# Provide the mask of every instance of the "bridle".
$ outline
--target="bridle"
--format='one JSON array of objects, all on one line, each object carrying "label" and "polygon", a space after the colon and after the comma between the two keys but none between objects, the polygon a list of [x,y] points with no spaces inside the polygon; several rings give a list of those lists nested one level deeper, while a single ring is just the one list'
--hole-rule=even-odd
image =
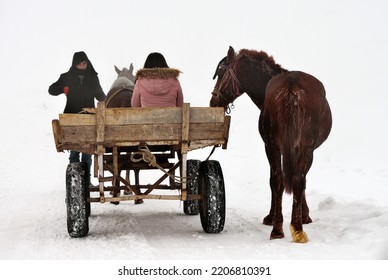
[{"label": "bridle", "polygon": [[[226,112],[229,114],[232,108],[233,109],[234,108],[233,101],[244,93],[240,82],[233,70],[232,65],[226,66],[221,64],[218,68],[225,69],[226,69],[226,71],[220,82],[220,83],[217,89],[215,88],[212,94],[214,96],[228,104],[226,107]],[[219,91],[218,88],[221,88],[222,85],[230,83],[231,81],[232,85],[232,91],[224,92]],[[228,73],[229,74],[227,77],[224,75]]]}]

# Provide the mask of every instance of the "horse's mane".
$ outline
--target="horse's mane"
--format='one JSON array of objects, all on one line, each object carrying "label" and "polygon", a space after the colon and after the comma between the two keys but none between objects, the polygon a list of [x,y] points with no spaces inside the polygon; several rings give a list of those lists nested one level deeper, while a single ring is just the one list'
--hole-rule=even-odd
[{"label": "horse's mane", "polygon": [[241,49],[238,54],[238,56],[242,57],[243,56],[249,57],[250,59],[258,61],[263,61],[267,63],[271,68],[277,72],[282,72],[287,70],[283,68],[282,69],[281,65],[277,64],[274,60],[272,56],[269,56],[266,52],[262,51],[251,50],[245,49]]}]

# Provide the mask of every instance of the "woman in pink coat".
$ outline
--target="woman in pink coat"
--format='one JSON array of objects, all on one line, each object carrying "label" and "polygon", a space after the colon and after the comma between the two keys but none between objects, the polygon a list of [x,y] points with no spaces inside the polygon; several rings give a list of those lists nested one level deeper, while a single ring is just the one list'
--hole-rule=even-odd
[{"label": "woman in pink coat", "polygon": [[183,103],[183,93],[178,79],[180,72],[178,69],[169,68],[163,55],[155,52],[156,53],[150,53],[145,61],[144,68],[137,71],[136,76],[136,80],[131,102],[133,107],[181,107]]}]

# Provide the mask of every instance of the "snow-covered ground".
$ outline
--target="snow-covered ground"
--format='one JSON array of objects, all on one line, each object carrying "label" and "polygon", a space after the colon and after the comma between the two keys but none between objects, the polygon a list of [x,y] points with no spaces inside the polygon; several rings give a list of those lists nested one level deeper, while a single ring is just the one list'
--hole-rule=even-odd
[{"label": "snow-covered ground", "polygon": [[[386,80],[388,36],[385,30],[388,5],[383,1],[328,1],[317,4],[310,1],[293,1],[261,5],[260,1],[192,1],[155,1],[152,6],[134,1],[88,2],[66,1],[66,7],[43,0],[17,4],[13,1],[0,1],[0,81],[3,104],[0,114],[2,133],[0,149],[0,186],[0,260],[279,260],[372,260],[388,258],[388,134],[386,122],[388,118]],[[193,106],[207,106],[214,83],[211,79],[218,61],[225,55],[230,44],[236,49],[247,48],[267,51],[285,68],[303,70],[317,76],[325,85],[333,114],[333,128],[328,140],[316,151],[313,165],[307,177],[307,196],[313,223],[303,227],[311,240],[306,244],[293,244],[287,227],[290,221],[291,197],[284,195],[285,239],[269,240],[270,228],[261,223],[269,208],[269,168],[257,127],[259,111],[245,95],[236,100],[232,118],[228,150],[216,150],[212,158],[220,161],[226,182],[227,207],[225,229],[221,234],[210,235],[203,232],[198,216],[184,216],[181,202],[147,200],[144,204],[122,203],[118,206],[110,204],[93,204],[88,238],[71,239],[66,232],[65,191],[65,170],[68,154],[58,154],[54,146],[50,122],[64,109],[65,97],[52,97],[47,94],[47,87],[70,67],[72,54],[80,49],[86,51],[98,72],[104,91],[108,90],[115,77],[113,66],[124,67],[133,62],[136,70],[141,68],[147,54],[152,51],[162,51],[171,66],[182,69],[181,81],[186,101]],[[205,159],[211,148],[189,153],[190,158]]]}]

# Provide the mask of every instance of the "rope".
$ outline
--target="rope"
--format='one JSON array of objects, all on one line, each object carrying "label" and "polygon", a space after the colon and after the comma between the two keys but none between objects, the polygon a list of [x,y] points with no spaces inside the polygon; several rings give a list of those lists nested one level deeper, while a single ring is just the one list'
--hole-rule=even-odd
[{"label": "rope", "polygon": [[180,183],[181,183],[188,178],[179,176],[169,173],[162,167],[157,163],[156,156],[151,152],[147,146],[145,146],[141,148],[140,147],[138,152],[133,152],[130,157],[133,162],[138,162],[143,161],[147,163],[148,163],[148,165],[159,169],[164,173],[173,179],[174,179],[175,182]]},{"label": "rope", "polygon": [[[156,156],[151,152],[147,146],[145,146],[141,148],[140,147],[138,152],[132,152],[130,158],[132,162],[138,162],[143,161],[147,163],[148,163],[148,165],[159,169],[164,173],[173,179],[176,183],[181,183],[185,181],[187,183],[191,178],[178,176],[167,172],[167,171],[157,163]],[[208,161],[211,156],[219,145],[214,145],[209,155],[206,159],[205,161]],[[198,175],[198,170],[193,174]]]}]

